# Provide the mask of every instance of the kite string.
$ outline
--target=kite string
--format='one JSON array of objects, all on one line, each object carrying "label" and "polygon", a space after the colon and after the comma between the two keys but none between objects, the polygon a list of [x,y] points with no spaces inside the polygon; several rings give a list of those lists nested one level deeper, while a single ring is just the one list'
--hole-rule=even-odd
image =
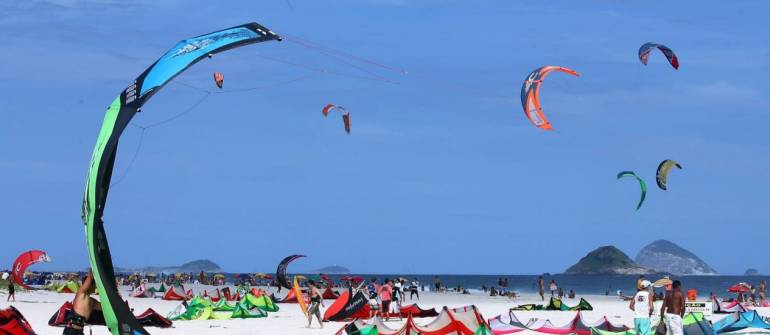
[{"label": "kite string", "polygon": [[109,186],[112,187],[121,183],[125,179],[137,158],[142,147],[145,133],[148,129],[171,122],[194,110],[213,94],[224,93],[230,93],[250,91],[287,84],[307,79],[313,77],[312,75],[307,75],[278,83],[269,85],[265,85],[237,90],[222,91],[222,92],[211,91],[189,84],[179,81],[174,82],[205,93],[200,99],[184,110],[166,119],[147,125],[142,125],[135,122],[128,123],[129,125],[140,129],[141,131],[138,145],[132,157],[122,175],[114,182]]},{"label": "kite string", "polygon": [[139,142],[135,151],[132,157],[123,173],[119,178],[119,179],[110,184],[110,188],[115,187],[113,186],[120,184],[124,180],[137,158],[143,143],[145,132],[147,128],[139,126],[135,126],[141,129],[140,137],[139,138]]},{"label": "kite string", "polygon": [[282,59],[261,54],[256,54],[257,56],[262,58],[268,60],[283,64],[305,69],[309,71],[325,74],[335,75],[344,77],[348,77],[358,79],[368,80],[381,82],[393,84],[398,84],[398,82],[390,80],[386,78],[376,75],[369,76],[351,75],[329,70],[323,68],[319,68],[289,61]]},{"label": "kite string", "polygon": [[373,60],[360,57],[354,55],[346,52],[322,45],[321,44],[304,39],[297,36],[287,35],[282,35],[286,41],[300,45],[306,48],[313,49],[325,54],[338,58],[347,58],[362,63],[364,63],[384,69],[402,74],[407,74],[406,70],[402,68],[398,68],[383,64]]}]

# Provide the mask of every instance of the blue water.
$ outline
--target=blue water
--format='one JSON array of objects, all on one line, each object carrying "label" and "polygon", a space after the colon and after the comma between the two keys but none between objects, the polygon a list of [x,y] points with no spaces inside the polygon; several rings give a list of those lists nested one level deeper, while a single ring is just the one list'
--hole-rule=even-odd
[{"label": "blue water", "polygon": [[[572,289],[578,294],[604,294],[608,292],[612,295],[616,294],[617,290],[621,290],[625,293],[635,292],[635,286],[639,275],[570,275],[558,274],[556,275],[543,275],[547,290],[550,279],[555,279],[559,287],[563,288],[565,293]],[[442,285],[451,288],[459,286],[469,289],[479,289],[484,285],[488,287],[497,286],[498,278],[508,278],[508,290],[524,293],[537,293],[537,275],[438,275]],[[671,276],[672,279],[681,281],[684,289],[696,289],[703,295],[708,295],[711,291],[720,296],[731,296],[727,292],[728,287],[739,282],[746,282],[752,285],[758,285],[760,280],[770,281],[770,276]],[[416,277],[427,290],[432,289],[434,281],[434,275],[376,274],[364,274],[359,275],[367,280],[375,277],[379,281],[389,278],[396,278],[403,277],[410,281]],[[662,278],[662,275],[647,275],[646,279],[652,281]],[[329,275],[336,281],[342,275]]]}]

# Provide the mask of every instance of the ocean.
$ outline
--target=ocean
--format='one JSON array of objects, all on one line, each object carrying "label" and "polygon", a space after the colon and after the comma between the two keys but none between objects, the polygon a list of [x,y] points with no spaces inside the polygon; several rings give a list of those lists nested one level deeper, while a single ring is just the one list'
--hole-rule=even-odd
[{"label": "ocean", "polygon": [[[487,287],[497,286],[498,278],[508,278],[508,290],[523,293],[536,293],[538,275],[419,275],[397,274],[360,274],[364,279],[369,280],[375,277],[379,282],[387,278],[392,279],[402,277],[411,282],[415,277],[426,290],[432,289],[435,277],[440,278],[442,286],[451,288],[459,286],[472,290],[480,290],[483,285]],[[575,275],[558,274],[554,275],[543,275],[547,289],[551,279],[556,280],[558,286],[564,289],[565,295],[571,288],[577,294],[606,294],[615,295],[619,289],[628,294],[635,292],[635,286],[639,275]],[[727,288],[736,283],[744,282],[757,286],[761,280],[770,281],[770,276],[721,276],[671,276],[672,280],[681,280],[684,290],[697,289],[701,295],[708,295],[711,291],[720,296],[729,296]],[[652,281],[662,278],[662,275],[647,275],[646,279]],[[330,275],[336,282],[343,275]]]}]

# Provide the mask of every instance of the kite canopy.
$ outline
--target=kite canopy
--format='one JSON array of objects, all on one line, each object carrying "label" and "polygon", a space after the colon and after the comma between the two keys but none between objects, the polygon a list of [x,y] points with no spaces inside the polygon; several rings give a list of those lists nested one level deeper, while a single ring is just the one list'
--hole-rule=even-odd
[{"label": "kite canopy", "polygon": [[659,188],[663,190],[667,190],[667,178],[670,171],[673,167],[677,167],[678,169],[682,169],[682,166],[677,162],[673,160],[667,159],[662,161],[658,167],[656,174],[656,182]]},{"label": "kite canopy", "polygon": [[625,171],[618,173],[617,178],[618,179],[620,179],[626,177],[632,177],[636,179],[639,183],[641,190],[641,195],[640,199],[636,208],[638,210],[640,209],[645,199],[647,191],[647,187],[646,183],[643,179],[633,172],[631,171]]},{"label": "kite canopy", "polygon": [[214,80],[217,87],[221,89],[223,86],[224,77],[222,73],[218,72],[214,72],[213,77],[214,75]]},{"label": "kite canopy", "polygon": [[89,166],[82,206],[82,218],[85,226],[90,262],[96,284],[99,292],[106,323],[113,335],[125,335],[148,334],[119,295],[116,286],[113,266],[103,223],[103,216],[117,152],[120,136],[134,116],[147,101],[172,79],[200,60],[218,53],[245,45],[281,39],[278,35],[255,22],[238,26],[183,40],[177,43],[141,74],[113,101],[106,111]]},{"label": "kite canopy", "polygon": [[540,87],[543,80],[553,71],[563,72],[575,76],[580,76],[577,72],[566,67],[554,66],[544,66],[533,71],[528,75],[523,84],[521,90],[521,100],[525,115],[535,126],[544,130],[553,130],[552,126],[545,116],[539,100],[540,94]]},{"label": "kite canopy", "polygon": [[51,258],[47,254],[47,253],[41,250],[32,250],[21,253],[14,262],[12,272],[13,281],[18,285],[24,288],[32,290],[33,288],[27,285],[23,281],[23,277],[27,269],[31,266],[37,263],[42,262],[50,262]]},{"label": "kite canopy", "polygon": [[307,256],[301,255],[290,255],[282,260],[279,264],[276,271],[276,279],[279,285],[283,287],[288,289],[292,289],[292,284],[290,284],[286,276],[286,272],[288,265],[296,259],[305,257]]},{"label": "kite canopy", "polygon": [[343,119],[345,130],[349,135],[351,130],[350,125],[350,116],[348,111],[344,107],[335,105],[330,103],[325,106],[322,110],[323,117],[327,117],[330,112],[333,111],[340,113]]},{"label": "kite canopy", "polygon": [[653,49],[657,48],[663,53],[671,65],[675,69],[679,69],[679,63],[678,58],[671,49],[664,45],[650,42],[648,42],[641,46],[638,52],[638,56],[641,62],[645,65],[649,64],[648,63],[649,56]]},{"label": "kite canopy", "polygon": [[737,284],[736,284],[728,288],[727,292],[738,293],[749,293],[751,292],[751,288],[749,284],[742,282]]}]

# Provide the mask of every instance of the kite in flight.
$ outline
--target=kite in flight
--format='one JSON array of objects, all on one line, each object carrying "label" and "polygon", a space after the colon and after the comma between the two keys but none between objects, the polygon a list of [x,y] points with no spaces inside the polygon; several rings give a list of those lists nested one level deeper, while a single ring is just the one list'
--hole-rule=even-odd
[{"label": "kite in flight", "polygon": [[42,262],[49,262],[52,260],[45,251],[37,250],[31,250],[20,254],[14,262],[12,272],[13,281],[18,285],[31,291],[33,288],[27,285],[23,281],[23,277],[27,269],[34,264]]},{"label": "kite in flight", "polygon": [[335,105],[330,103],[325,106],[322,110],[323,117],[327,117],[331,111],[335,111],[341,114],[342,118],[343,118],[344,126],[346,133],[350,134],[351,129],[350,128],[350,118],[349,113],[344,107]]},{"label": "kite in flight", "polygon": [[112,335],[144,335],[148,333],[134,315],[117,290],[113,264],[105,230],[103,218],[121,134],[144,104],[148,101],[175,77],[202,59],[221,52],[251,44],[276,40],[280,41],[281,37],[267,28],[254,22],[182,40],[175,45],[144,71],[125,89],[115,98],[106,111],[90,162],[82,204],[82,218],[85,228],[88,254],[94,280],[97,286],[106,324]]},{"label": "kite in flight", "polygon": [[213,77],[214,75],[214,80],[217,87],[221,89],[223,86],[224,77],[222,73],[218,72],[214,72]]},{"label": "kite in flight", "polygon": [[521,94],[521,101],[526,117],[536,126],[544,130],[553,130],[552,126],[545,116],[539,100],[540,92],[540,87],[544,79],[553,71],[563,72],[575,76],[580,76],[577,72],[568,68],[557,66],[544,66],[532,71],[527,77],[522,85]]},{"label": "kite in flight", "polygon": [[667,159],[662,161],[658,167],[656,173],[656,182],[659,188],[663,190],[667,190],[667,178],[670,171],[675,167],[682,170],[682,166],[677,162],[673,160]]},{"label": "kite in flight", "polygon": [[644,180],[632,171],[625,171],[618,173],[617,178],[618,179],[620,179],[626,177],[632,177],[636,179],[639,183],[641,190],[641,195],[640,199],[636,208],[638,210],[640,209],[645,199],[647,191],[647,186]]},{"label": "kite in flight", "polygon": [[673,51],[669,48],[664,45],[650,42],[648,42],[641,46],[638,52],[638,56],[641,62],[645,65],[647,65],[649,56],[653,49],[657,48],[663,53],[671,65],[675,69],[679,69],[679,62],[677,57]]}]

